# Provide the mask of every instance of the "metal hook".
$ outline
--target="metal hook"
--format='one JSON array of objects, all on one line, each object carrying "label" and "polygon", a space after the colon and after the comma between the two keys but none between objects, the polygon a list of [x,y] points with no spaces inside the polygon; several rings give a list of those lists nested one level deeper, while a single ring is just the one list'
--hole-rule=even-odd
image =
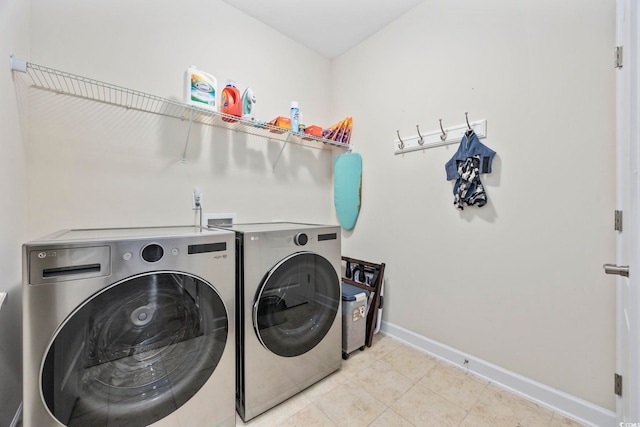
[{"label": "metal hook", "polygon": [[447,137],[447,135],[443,128],[442,123],[442,119],[439,119],[440,126],[442,133],[440,136],[441,141],[445,141]]},{"label": "metal hook", "polygon": [[468,128],[468,130],[472,130],[471,126],[470,125],[468,119],[468,112],[465,112],[465,117]]},{"label": "metal hook", "polygon": [[421,147],[424,143],[424,140],[421,134],[420,135],[419,127],[417,124],[416,126],[419,138],[418,143]]},{"label": "metal hook", "polygon": [[398,138],[400,142],[398,145],[399,149],[404,149],[405,145],[400,136],[399,131],[398,129],[397,132]]}]

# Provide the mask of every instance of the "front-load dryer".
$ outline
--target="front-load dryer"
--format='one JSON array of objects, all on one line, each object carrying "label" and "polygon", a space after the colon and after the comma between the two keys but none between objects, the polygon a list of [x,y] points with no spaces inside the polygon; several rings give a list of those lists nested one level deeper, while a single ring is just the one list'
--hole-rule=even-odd
[{"label": "front-load dryer", "polygon": [[245,422],[251,419],[294,395],[340,368],[341,364],[341,286],[340,277],[341,247],[340,228],[335,226],[281,223],[235,224],[228,228],[236,232],[236,257],[238,266],[236,274],[237,297],[237,411]]},{"label": "front-load dryer", "polygon": [[163,227],[159,228],[68,230],[23,245],[23,295],[24,407],[23,418],[25,427],[93,426],[108,427],[174,427],[235,426],[235,246],[234,233],[227,231],[202,230],[196,227]]}]

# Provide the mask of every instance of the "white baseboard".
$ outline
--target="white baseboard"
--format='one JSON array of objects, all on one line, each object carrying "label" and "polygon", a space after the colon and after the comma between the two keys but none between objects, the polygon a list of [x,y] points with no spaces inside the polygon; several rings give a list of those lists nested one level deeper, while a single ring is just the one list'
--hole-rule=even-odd
[{"label": "white baseboard", "polygon": [[437,358],[454,365],[461,366],[465,359],[469,361],[467,365],[469,371],[510,391],[549,409],[589,426],[598,427],[617,426],[616,413],[576,397],[495,365],[483,360],[388,322],[382,320],[381,332],[404,342]]}]

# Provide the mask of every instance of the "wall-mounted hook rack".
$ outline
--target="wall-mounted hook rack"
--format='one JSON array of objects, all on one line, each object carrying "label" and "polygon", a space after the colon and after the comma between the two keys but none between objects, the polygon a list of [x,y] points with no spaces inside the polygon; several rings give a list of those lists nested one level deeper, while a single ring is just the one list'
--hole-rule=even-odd
[{"label": "wall-mounted hook rack", "polygon": [[[460,142],[465,132],[470,128],[474,130],[478,138],[486,138],[487,119],[477,121],[469,122],[469,127],[466,123],[432,131],[415,135],[394,140],[394,146],[395,154],[402,154],[408,152],[443,146]],[[443,140],[442,138],[443,134],[447,137]],[[419,144],[422,138],[423,144]],[[401,147],[401,141],[403,146]]]}]

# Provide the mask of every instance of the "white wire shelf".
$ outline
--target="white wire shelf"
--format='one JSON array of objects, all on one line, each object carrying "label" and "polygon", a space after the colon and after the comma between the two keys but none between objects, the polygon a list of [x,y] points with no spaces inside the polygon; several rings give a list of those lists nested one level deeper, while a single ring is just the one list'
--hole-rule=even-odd
[{"label": "white wire shelf", "polygon": [[20,60],[12,57],[11,62],[11,70],[20,71],[27,74],[31,81],[31,86],[40,89],[125,108],[154,114],[232,130],[285,143],[278,157],[277,163],[286,143],[291,142],[291,136],[302,140],[318,142],[327,145],[349,149],[350,145],[298,132],[294,132],[261,122],[245,119],[184,104],[177,101],[100,81]]}]

